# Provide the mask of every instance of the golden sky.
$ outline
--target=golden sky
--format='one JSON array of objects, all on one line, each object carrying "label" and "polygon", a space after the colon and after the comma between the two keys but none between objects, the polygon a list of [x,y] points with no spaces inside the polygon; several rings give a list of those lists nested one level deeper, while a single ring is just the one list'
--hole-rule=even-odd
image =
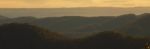
[{"label": "golden sky", "polygon": [[0,0],[0,8],[57,8],[70,7],[68,8],[73,7],[150,7],[150,0]]}]

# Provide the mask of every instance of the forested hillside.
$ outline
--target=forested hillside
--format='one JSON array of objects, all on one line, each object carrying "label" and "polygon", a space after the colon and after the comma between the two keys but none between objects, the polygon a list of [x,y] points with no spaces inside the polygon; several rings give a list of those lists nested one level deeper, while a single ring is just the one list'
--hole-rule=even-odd
[{"label": "forested hillside", "polygon": [[147,48],[145,47],[150,46],[146,44],[149,43],[149,38],[137,38],[130,36],[126,34],[122,34],[118,32],[111,31],[107,31],[101,32],[91,36],[85,38],[81,38],[75,39],[69,38],[64,35],[59,33],[53,32],[48,31],[47,29],[41,28],[40,27],[27,24],[20,24],[16,23],[12,23],[10,24],[5,24],[0,26],[0,45],[1,43],[0,48],[3,49],[136,49]]},{"label": "forested hillside", "polygon": [[93,35],[99,32],[108,31],[116,31],[124,33],[128,33],[132,35],[145,36],[149,36],[149,28],[148,26],[150,14],[149,13],[145,13],[145,14],[138,15],[132,14],[128,14],[117,16],[108,16],[92,17],[88,17],[76,16],[72,16],[56,17],[52,17],[38,18],[30,16],[22,17],[12,18],[8,18],[4,16],[0,16],[0,23],[1,21],[0,25],[4,24],[15,23],[27,23],[31,25],[35,25],[46,29],[49,30],[51,30],[53,32],[58,32],[64,35],[74,38],[86,37],[87,36]]}]

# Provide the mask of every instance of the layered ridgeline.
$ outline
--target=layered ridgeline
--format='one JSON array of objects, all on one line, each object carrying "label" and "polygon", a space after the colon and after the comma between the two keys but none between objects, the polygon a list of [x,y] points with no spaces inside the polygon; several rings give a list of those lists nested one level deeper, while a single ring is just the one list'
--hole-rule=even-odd
[{"label": "layered ridgeline", "polygon": [[37,18],[30,16],[21,17],[15,18],[9,18],[2,16],[0,17],[0,21],[1,23],[0,24],[12,23],[16,22],[14,23],[28,23],[32,25],[35,25],[40,27],[45,28],[52,31],[53,32],[58,32],[67,36],[76,38],[81,37],[87,36],[98,33],[98,32],[109,31],[116,31],[124,33],[128,33],[132,35],[133,33],[133,35],[137,34],[135,35],[140,35],[144,36],[146,35],[150,35],[149,32],[149,25],[147,24],[149,20],[149,13],[144,13],[146,14],[138,15],[132,14],[128,14],[117,16],[108,16],[92,17],[88,17],[72,16],[56,17],[51,17],[41,18]]},{"label": "layered ridgeline", "polygon": [[0,42],[1,40],[0,44],[1,42],[0,48],[3,49],[42,49],[48,47],[47,42],[48,44],[48,40],[55,41],[59,39],[57,38],[61,38],[59,40],[63,39],[63,37],[56,33],[48,31],[48,30],[40,28],[40,27],[33,26],[28,24],[22,24],[12,23],[10,24],[5,24],[0,26]]},{"label": "layered ridgeline", "polygon": [[20,24],[16,23],[13,23],[9,24],[5,24],[0,26],[0,48],[3,49],[144,49],[148,46],[147,43],[149,42],[147,38],[134,38],[134,37],[119,33],[119,32],[110,31],[106,31],[95,34],[96,35],[89,36],[85,38],[73,39],[66,37],[63,35],[59,33],[53,32],[51,32],[46,29],[40,28],[40,27],[27,24]]},{"label": "layered ridgeline", "polygon": [[40,18],[41,19],[29,16],[26,17],[10,18],[2,20],[1,19],[0,21],[2,21],[1,24],[12,23],[27,23],[38,26],[44,28],[45,28],[52,31],[53,32],[59,32],[63,34],[75,37],[80,36],[88,35],[90,34],[94,34],[90,32],[99,32],[99,29],[96,27],[98,26],[106,21],[114,19],[116,17],[109,17],[111,16],[105,17],[88,17],[72,16],[58,17],[54,17]]},{"label": "layered ridgeline", "polygon": [[121,32],[127,33],[131,35],[142,36],[140,35],[144,36],[148,36],[149,38],[150,34],[150,21],[149,23],[150,19],[150,14],[148,13],[146,13],[144,14],[136,16],[138,17],[136,21],[132,21],[132,23],[130,23],[120,28],[116,29],[117,30],[120,32]]}]

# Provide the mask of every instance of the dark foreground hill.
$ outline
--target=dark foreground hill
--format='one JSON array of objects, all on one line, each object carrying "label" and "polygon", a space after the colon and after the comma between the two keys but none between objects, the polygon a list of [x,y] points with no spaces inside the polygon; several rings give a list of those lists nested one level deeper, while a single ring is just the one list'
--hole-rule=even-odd
[{"label": "dark foreground hill", "polygon": [[127,34],[122,34],[118,32],[108,31],[104,31],[106,32],[102,32],[98,34],[88,37],[83,43],[86,44],[83,46],[88,47],[85,49],[141,49],[145,47],[146,45],[146,43],[150,42],[145,38],[135,38],[131,36],[125,35]]},{"label": "dark foreground hill", "polygon": [[134,38],[134,37],[123,34],[117,33],[119,32],[108,31],[99,33],[95,35],[90,36],[85,38],[75,39],[71,39],[67,37],[65,37],[65,36],[58,33],[51,32],[45,29],[40,28],[36,26],[26,24],[22,24],[13,23],[9,24],[5,24],[1,26],[0,27],[0,48],[3,49],[140,49],[145,47],[146,43],[150,43],[149,42],[147,38]]},{"label": "dark foreground hill", "polygon": [[[49,39],[53,40],[58,39],[56,38],[60,36],[56,33],[50,32],[44,29],[34,26],[26,24],[20,24],[12,23],[10,24],[5,24],[1,26],[0,27],[0,45],[1,43],[0,48],[3,49],[42,49],[47,47],[48,46],[46,40]],[[47,36],[49,35],[50,35],[48,39]]]}]

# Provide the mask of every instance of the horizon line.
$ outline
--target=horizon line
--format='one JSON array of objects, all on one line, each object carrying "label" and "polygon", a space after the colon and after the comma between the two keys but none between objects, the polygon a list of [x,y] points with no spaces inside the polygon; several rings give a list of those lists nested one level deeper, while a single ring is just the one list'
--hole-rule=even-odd
[{"label": "horizon line", "polygon": [[[53,8],[51,9],[56,8],[56,9],[63,8],[150,8],[150,7],[143,7],[137,6],[135,7],[42,7],[45,8]],[[43,9],[41,7],[0,7],[0,9],[4,9],[4,8],[9,9],[13,8],[11,9],[28,9],[29,8],[29,9],[33,8],[33,9],[37,8],[38,9]]]}]

